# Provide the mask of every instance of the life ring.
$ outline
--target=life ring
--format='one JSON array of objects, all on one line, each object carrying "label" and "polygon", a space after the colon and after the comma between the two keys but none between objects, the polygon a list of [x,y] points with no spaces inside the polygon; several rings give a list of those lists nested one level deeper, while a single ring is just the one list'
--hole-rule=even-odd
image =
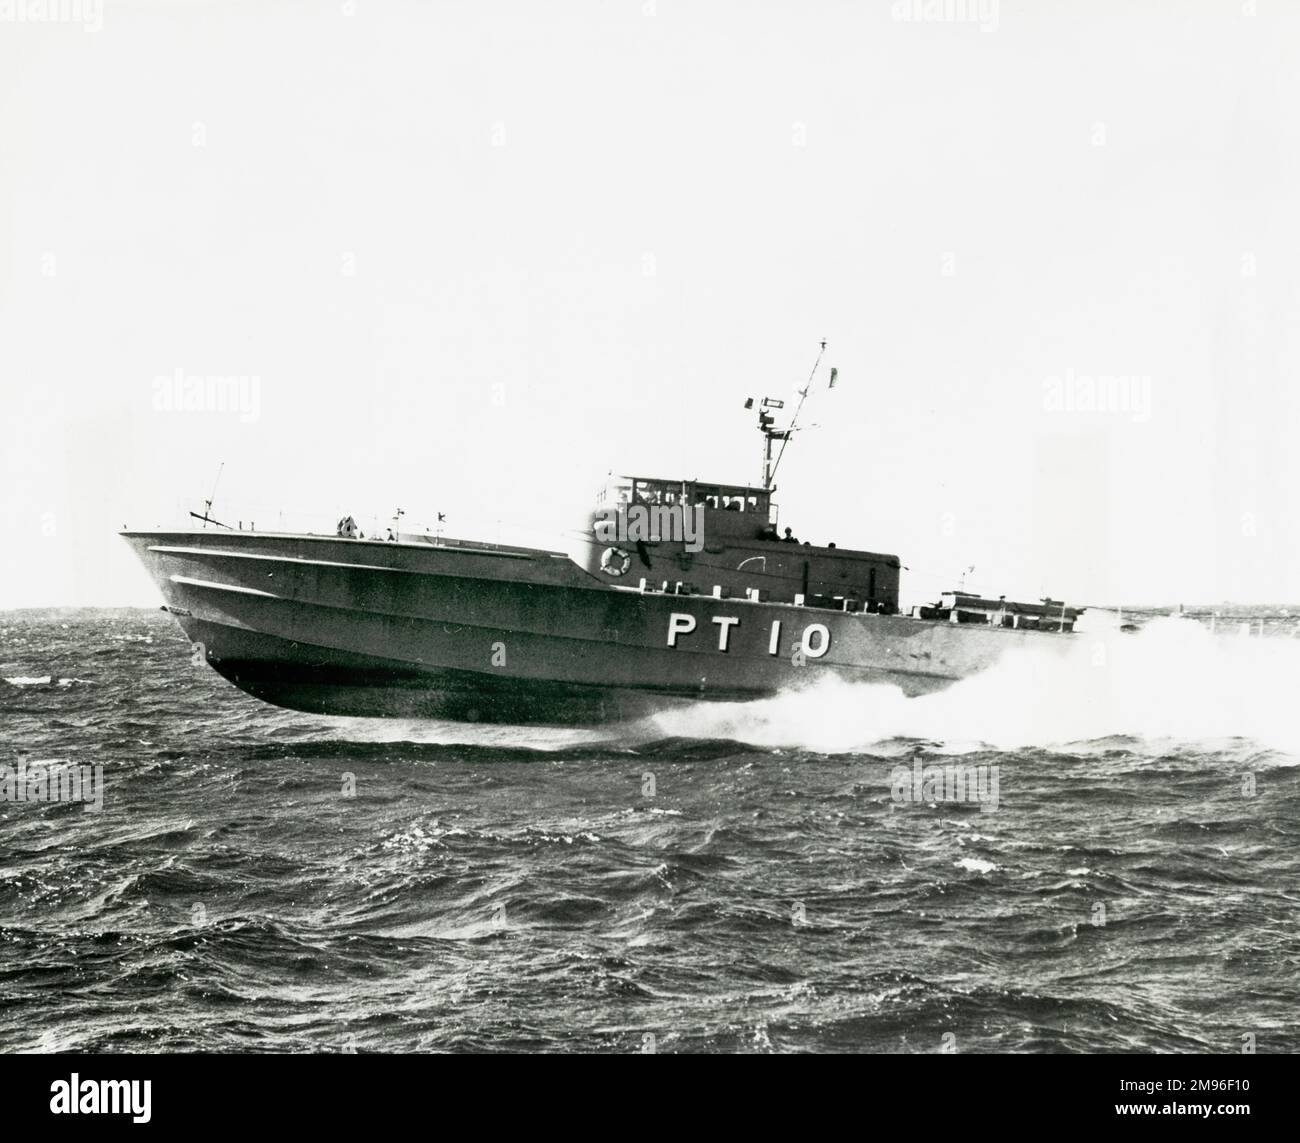
[{"label": "life ring", "polygon": [[615,577],[622,576],[629,570],[631,562],[630,555],[625,551],[616,547],[609,547],[603,553],[601,559],[601,569],[605,574]]}]

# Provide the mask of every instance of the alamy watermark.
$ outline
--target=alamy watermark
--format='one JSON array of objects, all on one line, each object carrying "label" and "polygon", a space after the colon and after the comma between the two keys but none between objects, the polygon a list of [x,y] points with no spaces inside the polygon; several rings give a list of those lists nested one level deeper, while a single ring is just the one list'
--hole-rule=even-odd
[{"label": "alamy watermark", "polygon": [[151,1122],[151,1080],[103,1080],[81,1079],[79,1072],[71,1072],[68,1080],[56,1080],[50,1085],[51,1099],[48,1107],[53,1115],[83,1114],[131,1116],[133,1123],[144,1124]]},{"label": "alamy watermark", "polygon": [[923,23],[970,23],[979,25],[981,31],[995,31],[999,23],[999,0],[895,0],[891,8],[893,22]]},{"label": "alamy watermark", "polygon": [[998,765],[960,763],[924,765],[917,759],[910,768],[903,766],[895,768],[891,775],[892,797],[895,804],[926,804],[955,803],[978,804],[982,811],[991,812],[998,810],[999,801],[1000,774]]},{"label": "alamy watermark", "polygon": [[81,23],[86,32],[99,32],[103,26],[103,0],[0,0],[0,23],[61,24]]},{"label": "alamy watermark", "polygon": [[703,531],[704,505],[699,504],[689,507],[682,505],[632,505],[599,509],[595,515],[594,530],[597,541],[603,544],[657,542],[683,542],[686,552],[697,553],[704,548]]},{"label": "alamy watermark", "polygon": [[104,799],[103,765],[82,765],[60,760],[30,760],[22,756],[15,767],[0,763],[0,802],[21,803],[81,802],[85,812],[102,812]]},{"label": "alamy watermark", "polygon": [[1135,424],[1150,421],[1152,401],[1152,378],[1148,375],[1076,375],[1073,369],[1067,369],[1063,376],[1048,377],[1043,384],[1043,408],[1050,413],[1129,414]]},{"label": "alamy watermark", "polygon": [[179,367],[170,375],[158,375],[153,382],[153,408],[157,413],[196,412],[238,413],[242,422],[259,420],[261,405],[260,393],[261,383],[259,375],[188,375]]}]

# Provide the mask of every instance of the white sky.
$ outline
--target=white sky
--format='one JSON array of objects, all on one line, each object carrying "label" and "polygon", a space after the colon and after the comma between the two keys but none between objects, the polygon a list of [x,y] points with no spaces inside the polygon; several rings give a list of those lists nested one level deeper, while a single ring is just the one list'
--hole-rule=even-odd
[{"label": "white sky", "polygon": [[[967,582],[997,594],[1124,602],[1300,600],[1296,436],[1300,423],[1300,5],[1278,1],[1001,3],[987,22],[902,20],[927,4],[602,0],[537,3],[106,3],[100,28],[16,20],[24,1],[0,2],[0,607],[157,602],[115,529],[181,522],[226,462],[213,511],[221,518],[328,530],[345,509],[368,529],[400,505],[417,525],[445,511],[449,534],[536,542],[578,523],[606,470],[756,482],[761,443],[743,398],[792,395],[825,336],[840,384],[815,393],[780,477],[783,518],[804,539],[899,553],[912,596]],[[175,374],[257,378],[258,413],[156,410],[155,378]],[[1096,413],[1051,409],[1050,384],[1099,374],[1148,379],[1149,408]]]}]

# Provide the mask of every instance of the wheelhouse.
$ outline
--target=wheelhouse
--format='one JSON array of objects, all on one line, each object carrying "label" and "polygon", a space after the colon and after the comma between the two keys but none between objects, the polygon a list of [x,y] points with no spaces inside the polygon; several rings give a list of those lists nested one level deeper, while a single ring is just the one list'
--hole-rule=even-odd
[{"label": "wheelhouse", "polygon": [[771,502],[769,489],[694,481],[676,481],[636,476],[613,476],[603,485],[596,496],[597,507],[619,507],[635,504],[650,506],[676,506],[691,507],[702,505],[707,509],[746,513],[761,525],[774,521],[775,506]]},{"label": "wheelhouse", "polygon": [[[676,480],[628,475],[611,477],[599,491],[582,540],[575,549],[574,561],[605,581],[640,585],[641,590],[671,590],[685,594],[739,595],[854,611],[896,612],[900,564],[897,556],[819,545],[778,534],[777,510],[768,488],[692,480]],[[618,542],[608,531],[611,513],[634,515],[639,508],[648,512],[647,533]],[[673,532],[673,520],[690,515],[691,542]]]}]

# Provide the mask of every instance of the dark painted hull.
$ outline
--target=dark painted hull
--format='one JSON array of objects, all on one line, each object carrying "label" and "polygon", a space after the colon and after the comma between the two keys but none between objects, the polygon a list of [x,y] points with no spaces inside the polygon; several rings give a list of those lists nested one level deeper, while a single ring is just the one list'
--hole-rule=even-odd
[{"label": "dark painted hull", "polygon": [[596,580],[559,553],[454,544],[440,546],[242,532],[130,532],[124,535],[159,585],[168,607],[211,666],[246,692],[277,705],[316,713],[563,725],[593,725],[642,716],[698,700],[741,701],[769,696],[834,674],[848,680],[892,683],[909,695],[932,691],[987,667],[1009,648],[1030,643],[1066,647],[1070,636],[821,610],[787,604],[638,592]]}]

